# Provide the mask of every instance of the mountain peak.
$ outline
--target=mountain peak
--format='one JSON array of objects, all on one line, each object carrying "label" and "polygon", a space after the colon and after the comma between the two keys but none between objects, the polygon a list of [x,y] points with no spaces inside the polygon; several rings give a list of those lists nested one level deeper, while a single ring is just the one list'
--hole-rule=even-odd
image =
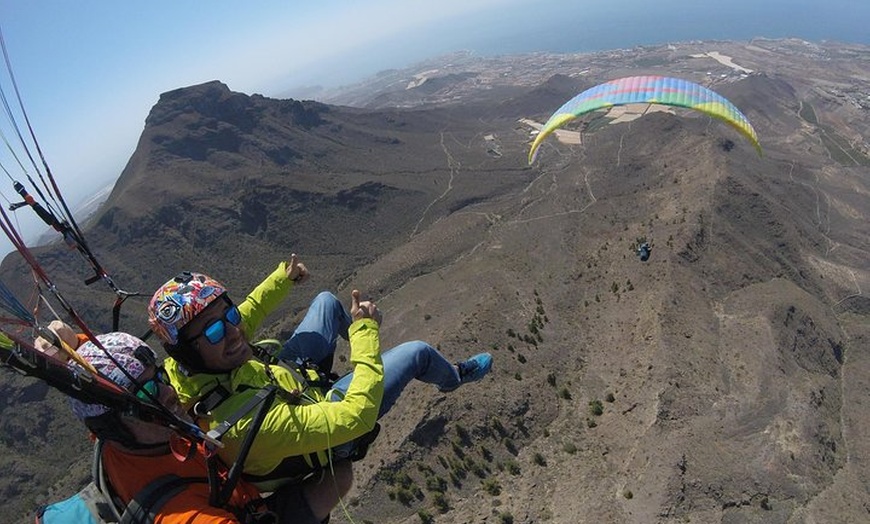
[{"label": "mountain peak", "polygon": [[[867,488],[854,477],[865,475],[870,448],[861,437],[861,422],[869,419],[866,377],[870,364],[861,354],[870,334],[865,289],[870,289],[870,228],[861,210],[870,209],[866,147],[859,138],[870,136],[863,71],[853,60],[817,60],[781,41],[682,44],[589,55],[535,55],[425,68],[443,72],[415,97],[400,71],[358,100],[376,101],[377,110],[244,95],[216,81],[164,93],[150,114],[138,146],[112,195],[85,233],[93,250],[119,286],[148,294],[180,270],[207,271],[242,296],[291,253],[297,252],[314,277],[311,287],[298,286],[262,333],[279,339],[293,332],[313,295],[326,288],[347,302],[353,288],[364,290],[385,313],[380,340],[385,350],[411,338],[428,340],[454,361],[485,350],[496,358],[490,377],[450,395],[413,383],[383,422],[385,429],[355,473],[359,496],[353,519],[395,524],[440,510],[450,522],[576,522],[686,521],[783,522],[804,518],[820,522],[866,521]],[[545,140],[536,164],[527,164],[530,132],[569,97],[599,82],[639,74],[663,74],[701,81],[734,102],[753,121],[765,152],[762,159],[734,129],[697,111],[648,112],[632,120],[604,116]],[[81,437],[81,426],[29,427],[29,415],[55,421],[66,407],[50,398],[37,406],[4,406],[6,460],[23,476],[51,485],[72,459],[53,455],[48,436]],[[39,249],[39,261],[90,325],[105,330],[113,294],[80,284],[81,261],[62,244]],[[144,298],[132,297],[122,311],[121,329],[144,332]],[[28,297],[29,273],[7,259],[2,278]],[[34,496],[13,479],[0,488],[6,502]],[[347,346],[340,346],[336,372],[347,372]],[[648,260],[636,256],[642,241],[652,246]],[[29,459],[34,452],[49,458],[51,469]],[[21,398],[17,376],[6,398]],[[408,108],[380,107],[392,100],[414,105]]]}]

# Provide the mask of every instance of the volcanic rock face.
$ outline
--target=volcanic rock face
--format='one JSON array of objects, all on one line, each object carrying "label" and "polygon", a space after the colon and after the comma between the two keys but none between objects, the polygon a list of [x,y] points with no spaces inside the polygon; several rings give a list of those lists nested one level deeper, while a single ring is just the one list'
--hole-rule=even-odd
[{"label": "volcanic rock face", "polygon": [[[492,377],[445,395],[415,383],[382,422],[384,429],[365,461],[358,463],[350,511],[356,521],[404,522],[428,513],[439,522],[860,522],[870,517],[870,448],[862,429],[869,416],[870,360],[867,354],[868,222],[867,144],[870,120],[856,92],[867,92],[866,49],[836,46],[808,48],[790,40],[676,46],[587,55],[460,59],[384,76],[342,95],[367,109],[244,95],[215,82],[164,93],[149,115],[140,142],[109,199],[85,231],[94,251],[121,286],[143,292],[123,306],[122,329],[143,332],[145,300],[156,287],[183,268],[208,272],[229,286],[232,297],[241,297],[282,259],[297,252],[314,275],[267,324],[263,336],[288,336],[317,291],[328,288],[346,301],[352,288],[364,290],[385,313],[381,344],[386,348],[411,339],[427,339],[454,360],[485,350],[496,357]],[[563,101],[584,88],[627,73],[672,75],[706,83],[742,109],[759,132],[763,157],[726,125],[697,115],[653,113],[627,123],[607,125],[606,117],[580,123],[581,146],[548,138],[534,167],[525,162],[532,121],[542,122]],[[24,485],[74,484],[85,477],[84,468],[64,476],[33,459],[61,439],[83,456],[87,443],[58,396],[30,381],[3,375],[3,457],[14,476],[0,486],[19,512],[26,511]],[[108,330],[110,294],[96,284],[84,289],[82,261],[58,245],[39,250],[40,260],[95,330]],[[3,280],[28,297],[30,283],[17,258],[4,260]],[[697,54],[716,49],[756,72],[748,76]],[[642,240],[653,245],[649,261],[640,261],[634,250]],[[346,369],[346,347],[339,346],[338,371]],[[420,70],[434,77],[421,83]]]}]

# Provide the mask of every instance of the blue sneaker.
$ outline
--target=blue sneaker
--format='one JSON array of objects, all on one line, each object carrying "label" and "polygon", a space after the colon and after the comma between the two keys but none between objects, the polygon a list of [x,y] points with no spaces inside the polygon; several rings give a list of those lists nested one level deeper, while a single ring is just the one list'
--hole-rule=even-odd
[{"label": "blue sneaker", "polygon": [[489,353],[482,353],[473,356],[464,361],[457,364],[461,384],[465,384],[476,381],[481,380],[484,376],[490,372],[492,365],[492,355]]}]

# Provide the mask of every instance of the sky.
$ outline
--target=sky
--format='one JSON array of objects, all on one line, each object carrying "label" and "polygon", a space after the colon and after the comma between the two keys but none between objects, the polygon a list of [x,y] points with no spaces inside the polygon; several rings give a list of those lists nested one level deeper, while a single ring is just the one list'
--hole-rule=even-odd
[{"label": "sky", "polygon": [[[471,50],[480,54],[505,54],[535,51],[577,52],[695,39],[748,39],[755,36],[830,39],[870,43],[870,3],[865,0],[557,0],[438,0],[318,0],[314,2],[213,0],[206,2],[154,0],[135,2],[112,0],[0,0],[0,25],[15,78],[36,136],[66,200],[73,208],[117,179],[135,148],[149,111],[164,91],[220,79],[234,91],[278,97],[292,95],[294,89],[316,85],[331,87],[352,83],[386,68],[404,67],[422,59],[457,50]],[[23,215],[27,209],[16,212],[26,236],[43,228]],[[4,207],[15,195],[5,179],[0,184]],[[4,118],[1,129],[9,137]],[[4,167],[9,159],[0,155]]]}]

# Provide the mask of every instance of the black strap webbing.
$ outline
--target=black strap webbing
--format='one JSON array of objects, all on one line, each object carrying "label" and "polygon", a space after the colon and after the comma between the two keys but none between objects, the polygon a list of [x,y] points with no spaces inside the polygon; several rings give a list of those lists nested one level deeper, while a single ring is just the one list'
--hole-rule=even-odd
[{"label": "black strap webbing", "polygon": [[273,402],[277,391],[277,386],[269,385],[258,392],[254,398],[259,400],[261,404],[258,409],[243,441],[237,457],[230,468],[224,485],[216,497],[213,490],[210,494],[210,504],[221,508],[229,499],[236,486],[244,467],[245,462],[252,445]]},{"label": "black strap webbing", "polygon": [[214,409],[228,398],[230,397],[231,392],[221,385],[217,385],[216,387],[203,396],[201,400],[195,403],[189,412],[194,418],[201,417],[209,417]]},{"label": "black strap webbing", "polygon": [[215,440],[220,440],[226,432],[240,420],[272,395],[278,388],[271,385],[261,389],[230,417],[213,428],[206,434],[211,438]]},{"label": "black strap webbing", "polygon": [[97,439],[94,446],[94,451],[92,467],[92,480],[98,492],[102,494],[107,503],[107,508],[111,513],[108,517],[112,518],[114,522],[120,521],[123,505],[110,486],[105,474],[104,468],[102,466],[102,453],[104,442],[102,439]]},{"label": "black strap webbing", "polygon": [[144,487],[129,503],[120,520],[120,524],[149,524],[154,522],[162,506],[190,484],[207,482],[206,477],[180,477],[176,475],[165,475],[154,480]]},{"label": "black strap webbing", "polygon": [[183,478],[176,475],[165,475],[151,481],[124,507],[109,484],[102,466],[102,455],[103,441],[98,439],[95,444],[92,469],[93,481],[96,490],[102,494],[102,498],[107,501],[111,515],[104,514],[106,508],[100,508],[100,514],[108,521],[124,524],[152,524],[163,505],[190,484],[199,482],[204,483],[208,480],[203,477],[193,477]]}]

